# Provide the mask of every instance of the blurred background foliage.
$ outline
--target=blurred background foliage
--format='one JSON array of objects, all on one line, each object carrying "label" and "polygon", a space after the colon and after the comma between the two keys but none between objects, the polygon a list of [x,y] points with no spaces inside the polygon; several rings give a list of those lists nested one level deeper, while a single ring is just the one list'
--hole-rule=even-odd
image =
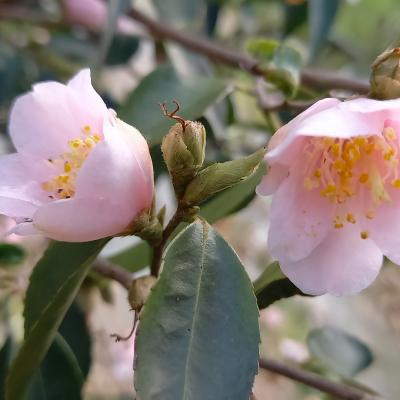
[{"label": "blurred background foliage", "polygon": [[[188,119],[200,119],[207,128],[207,162],[223,161],[249,153],[264,145],[279,125],[286,122],[308,104],[326,95],[346,97],[357,93],[341,88],[302,84],[300,78],[302,70],[315,71],[316,76],[325,70],[354,79],[367,81],[371,62],[384,50],[399,44],[400,9],[397,0],[152,0],[113,0],[109,2],[76,0],[0,0],[0,148],[3,153],[13,150],[7,135],[7,123],[10,107],[15,97],[29,90],[35,82],[46,80],[66,81],[81,68],[91,67],[94,85],[108,105],[116,110],[120,117],[140,129],[151,146],[157,180],[159,207],[167,203],[167,215],[171,214],[174,202],[159,148],[160,140],[172,124],[161,114],[158,103],[175,100],[181,103],[181,115]],[[261,312],[260,324],[262,333],[261,353],[298,364],[336,380],[373,387],[389,399],[396,399],[400,390],[398,379],[400,326],[399,279],[392,266],[387,266],[375,284],[356,298],[338,299],[326,296],[316,299],[297,297],[280,301]],[[86,280],[32,386],[29,399],[132,399],[133,342],[114,344],[108,339],[111,332],[129,330],[131,321],[124,293],[118,286],[92,273]],[[253,200],[255,187],[261,175],[260,171],[253,178],[219,195],[204,205],[202,213],[237,249],[252,278],[256,278],[270,261],[265,252],[269,200]],[[22,337],[22,300],[30,272],[47,244],[39,239],[20,240],[7,238],[0,244],[1,314],[0,391],[4,383],[5,372],[16,344]],[[260,99],[260,80],[242,68],[232,68],[185,49],[161,36],[152,36],[141,23],[125,15],[132,6],[173,29],[204,37],[228,50],[254,55],[268,72],[262,87],[269,107]],[[258,399],[313,400],[329,398],[316,391],[262,371],[257,377],[254,392]],[[102,255],[132,272],[143,273],[149,259],[149,247],[135,238],[113,239]],[[65,388],[64,397],[60,397],[59,387]],[[286,106],[296,100],[298,107]]]}]

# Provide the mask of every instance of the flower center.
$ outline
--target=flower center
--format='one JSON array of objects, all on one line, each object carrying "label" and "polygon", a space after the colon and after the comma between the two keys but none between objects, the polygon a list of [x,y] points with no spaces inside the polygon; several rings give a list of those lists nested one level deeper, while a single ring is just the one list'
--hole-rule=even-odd
[{"label": "flower center", "polygon": [[[332,204],[336,205],[336,214],[333,221],[334,227],[338,229],[343,227],[345,223],[356,223],[358,218],[374,219],[376,208],[383,202],[391,200],[390,192],[392,188],[400,189],[399,168],[399,143],[397,134],[392,127],[386,127],[381,135],[361,136],[348,139],[344,139],[325,137],[318,138],[314,137],[309,138],[303,150],[307,159],[305,170],[304,187],[308,190],[318,189],[320,196],[327,198]],[[364,231],[360,233],[363,239],[368,238],[368,232]],[[354,211],[359,211],[360,206],[364,207],[362,213]],[[355,198],[359,206],[355,208]]]},{"label": "flower center", "polygon": [[48,159],[48,161],[59,170],[59,174],[50,180],[42,183],[42,189],[50,194],[47,196],[51,199],[67,199],[73,197],[75,193],[76,181],[79,170],[88,156],[90,152],[102,138],[99,134],[93,133],[90,125],[85,125],[82,129],[83,137],[78,137],[69,141],[68,144],[70,151],[63,153],[56,159]]}]

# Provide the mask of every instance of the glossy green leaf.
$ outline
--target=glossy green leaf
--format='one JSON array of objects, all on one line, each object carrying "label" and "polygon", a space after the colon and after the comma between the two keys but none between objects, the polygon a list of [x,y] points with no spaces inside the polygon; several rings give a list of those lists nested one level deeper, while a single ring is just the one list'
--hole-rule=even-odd
[{"label": "glossy green leaf", "polygon": [[368,367],[373,361],[373,354],[366,344],[354,336],[338,328],[330,326],[325,326],[311,331],[307,339],[307,343],[311,354],[319,360],[322,364],[338,374],[351,377]]},{"label": "glossy green leaf", "polygon": [[340,4],[340,0],[309,0],[308,5],[310,40],[310,60],[314,60],[327,41],[328,37]]},{"label": "glossy green leaf", "polygon": [[128,98],[125,104],[120,108],[119,113],[120,118],[138,128],[151,144],[157,144],[161,142],[162,137],[168,133],[169,129],[174,123],[173,121],[162,114],[159,104],[165,101],[169,102],[172,109],[176,106],[170,102],[173,100],[179,101],[181,108],[179,115],[188,120],[193,120],[202,116],[207,107],[214,103],[225,91],[225,83],[219,79],[213,78],[198,77],[187,79],[180,78],[171,66],[165,65],[155,70],[144,78]]},{"label": "glossy green leaf", "polygon": [[5,267],[17,265],[21,263],[26,257],[26,253],[24,249],[20,246],[15,244],[7,243],[0,243],[0,268]]},{"label": "glossy green leaf", "polygon": [[268,266],[257,280],[253,284],[255,293],[257,298],[257,302],[260,309],[266,308],[274,302],[284,298],[288,298],[297,295],[304,295],[282,272],[278,262],[274,262]]},{"label": "glossy green leaf", "polygon": [[102,239],[97,241],[81,243],[52,242],[48,249],[33,271],[25,299],[25,339],[11,368],[7,381],[6,400],[22,400],[30,379],[39,366],[54,338],[65,314],[73,301],[82,282],[88,272],[91,263],[109,239]]},{"label": "glossy green leaf", "polygon": [[150,296],[143,310],[140,321],[140,327],[137,338],[137,364],[135,374],[135,383],[138,399],[143,400],[180,400],[233,399],[248,400],[254,377],[257,371],[259,352],[258,310],[250,281],[239,259],[227,243],[204,221],[196,221],[178,235],[167,249],[161,275]]},{"label": "glossy green leaf", "polygon": [[284,92],[288,97],[292,97],[296,94],[300,79],[300,69],[302,61],[300,53],[293,48],[273,40],[265,39],[252,39],[247,44],[247,49],[250,54],[259,60],[265,71],[265,79]]},{"label": "glossy green leaf", "polygon": [[61,335],[57,334],[54,341],[50,347],[48,352],[40,367],[39,371],[36,373],[28,390],[27,400],[82,400],[81,392],[83,384],[83,376],[78,363],[77,359],[65,340]]},{"label": "glossy green leaf", "polygon": [[215,163],[200,171],[187,187],[182,200],[193,205],[198,205],[213,195],[221,191],[231,187],[241,182],[253,174],[263,159],[266,152],[267,151],[263,148],[245,158],[229,161],[222,163]]}]

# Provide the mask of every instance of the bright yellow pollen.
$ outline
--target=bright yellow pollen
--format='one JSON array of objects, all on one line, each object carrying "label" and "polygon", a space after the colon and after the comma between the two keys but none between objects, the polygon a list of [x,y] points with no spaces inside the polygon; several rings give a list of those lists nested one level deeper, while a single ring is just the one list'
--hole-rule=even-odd
[{"label": "bright yellow pollen", "polygon": [[393,187],[398,188],[400,188],[400,179],[396,179],[392,181],[392,183]]},{"label": "bright yellow pollen", "polygon": [[88,124],[81,128],[82,133],[87,135],[84,139],[78,138],[70,140],[68,144],[70,151],[63,153],[58,158],[47,160],[55,167],[59,169],[59,174],[50,180],[42,183],[42,189],[50,194],[47,196],[52,199],[67,199],[74,196],[77,176],[79,170],[83,164],[90,152],[102,138],[99,134],[91,134],[91,128]]},{"label": "bright yellow pollen", "polygon": [[[338,214],[333,222],[333,226],[338,229],[343,227],[346,223],[354,224],[361,220],[374,218],[376,209],[384,202],[392,201],[392,192],[395,188],[400,190],[400,138],[394,128],[386,127],[381,134],[372,134],[347,139],[326,137],[314,137],[308,138],[304,147],[305,156],[303,185],[306,190],[318,190],[321,196],[327,198]],[[358,204],[362,205],[367,212],[354,209]]]},{"label": "bright yellow pollen", "polygon": [[82,129],[83,133],[88,134],[91,132],[91,126],[89,125],[85,125]]},{"label": "bright yellow pollen", "polygon": [[346,217],[347,222],[352,223],[352,224],[356,223],[356,219],[355,219],[353,214],[352,213],[348,213]]},{"label": "bright yellow pollen", "polygon": [[361,239],[367,239],[369,236],[368,232],[366,231],[361,231],[360,234]]}]

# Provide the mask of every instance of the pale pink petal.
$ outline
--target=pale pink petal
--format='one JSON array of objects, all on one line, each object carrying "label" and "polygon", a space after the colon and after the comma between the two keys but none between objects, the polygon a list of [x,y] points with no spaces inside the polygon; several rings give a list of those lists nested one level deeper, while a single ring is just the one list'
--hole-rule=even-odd
[{"label": "pale pink petal", "polygon": [[8,216],[12,218],[31,218],[38,208],[39,206],[31,201],[23,200],[14,197],[10,197],[0,195],[0,213]]},{"label": "pale pink petal", "polygon": [[62,241],[81,242],[95,240],[104,237],[115,235],[122,232],[126,228],[129,223],[128,215],[121,208],[117,198],[115,204],[108,199],[73,198],[66,200],[60,200],[49,203],[38,210],[33,217],[33,223],[36,229],[49,238]]},{"label": "pale pink petal", "polygon": [[307,118],[324,110],[332,108],[341,103],[337,98],[326,98],[317,102],[296,117],[287,124],[282,127],[273,135],[268,144],[268,152],[265,159],[270,164],[279,160],[280,163],[290,165],[291,161],[290,157],[287,152],[289,148],[297,136],[296,131],[297,127]]},{"label": "pale pink petal", "polygon": [[[0,157],[0,205],[0,212],[8,215],[14,217],[18,216],[29,217],[33,208],[37,207],[49,201],[47,194],[41,189],[41,184],[52,177],[54,174],[54,167],[48,161],[27,155],[16,154],[4,155]],[[11,199],[20,200],[21,202],[13,206]],[[22,209],[18,210],[19,206]]]},{"label": "pale pink petal", "polygon": [[307,294],[318,295],[328,293],[339,296],[357,293],[371,284],[379,272],[383,259],[381,251],[372,239],[360,239],[360,229],[357,225],[349,224],[341,229],[333,229],[322,243],[307,257],[296,262],[280,261],[281,269],[294,284]]},{"label": "pale pink petal", "polygon": [[[95,133],[101,133],[104,116],[106,108],[99,97],[99,105],[95,106],[95,98],[87,90],[81,94],[73,88],[56,82],[46,82],[34,85],[33,91],[17,98],[10,113],[9,132],[16,149],[22,153],[31,154],[45,158],[53,158],[68,150],[68,141],[82,135],[82,128],[86,125],[90,125]],[[76,82],[83,86],[83,81],[90,79],[85,71],[82,76],[78,75]]]},{"label": "pale pink petal", "polygon": [[16,225],[11,229],[8,231],[8,235],[13,234],[14,234],[22,236],[31,235],[43,235],[40,231],[36,229],[32,222],[23,222]]},{"label": "pale pink petal", "polygon": [[257,194],[265,196],[273,194],[276,191],[283,180],[288,177],[289,171],[289,167],[277,163],[270,166],[266,174],[259,185],[257,186],[256,191]]},{"label": "pale pink petal", "polygon": [[380,206],[372,220],[368,221],[368,229],[371,239],[374,240],[385,256],[389,258],[393,262],[400,265],[400,206],[399,208],[400,200],[400,195],[395,193],[396,194],[391,194],[392,198],[392,201],[380,205]]},{"label": "pale pink petal", "polygon": [[303,181],[294,173],[283,181],[274,195],[272,202],[270,217],[270,231],[268,239],[268,247],[273,257],[279,260],[297,261],[309,255],[313,250],[317,246],[325,239],[332,226],[332,215],[333,211],[330,204],[326,199],[319,195],[318,189],[310,190],[303,189]]},{"label": "pale pink petal", "polygon": [[83,114],[92,121],[96,121],[96,125],[92,128],[98,132],[95,133],[101,133],[103,128],[102,124],[104,117],[107,112],[107,108],[104,102],[98,93],[94,89],[91,82],[91,76],[90,69],[84,69],[79,72],[68,82],[67,86],[74,90],[77,98],[79,98],[81,110],[81,114]]},{"label": "pale pink petal", "polygon": [[62,2],[67,19],[72,23],[80,24],[91,30],[95,32],[101,31],[106,26],[107,20],[107,6],[105,2],[101,0],[63,0]]},{"label": "pale pink petal", "polygon": [[[152,171],[143,165],[142,158],[144,150],[139,146],[145,146],[149,154],[147,143],[130,137],[136,135],[137,131],[133,129],[127,133],[123,133],[120,128],[116,127],[105,133],[105,139],[94,148],[85,162],[78,175],[76,193],[76,198],[108,199],[119,206],[125,212],[127,225],[141,210],[150,207],[152,201],[153,175]],[[130,140],[124,140],[127,134]]]},{"label": "pale pink petal", "polygon": [[386,101],[363,98],[358,98],[352,100],[346,101],[342,103],[342,107],[347,109],[352,112],[369,113],[384,111],[384,112],[391,111],[395,111],[397,115],[400,111],[400,99],[384,100]]}]

